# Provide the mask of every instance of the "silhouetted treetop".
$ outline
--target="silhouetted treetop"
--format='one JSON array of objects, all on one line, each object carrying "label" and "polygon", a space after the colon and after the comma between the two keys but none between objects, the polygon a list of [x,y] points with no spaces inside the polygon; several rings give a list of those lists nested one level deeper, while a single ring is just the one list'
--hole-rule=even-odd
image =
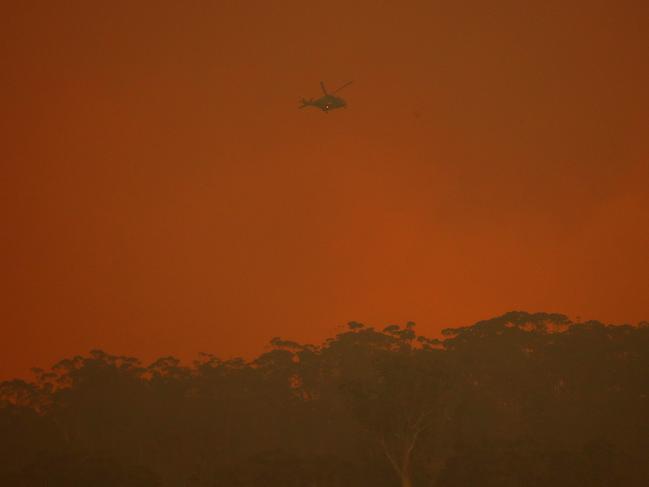
[{"label": "silhouetted treetop", "polygon": [[314,346],[274,337],[267,350],[251,360],[237,358],[225,360],[204,352],[189,366],[172,356],[160,357],[145,367],[138,359],[96,350],[59,361],[49,370],[34,369],[34,381],[12,380],[0,383],[0,485],[30,486],[274,486],[337,487],[362,485],[385,486],[516,486],[649,485],[649,471],[643,453],[649,450],[649,332],[648,324],[614,326],[595,321],[573,322],[561,314],[514,311],[467,326],[445,329],[442,338],[418,336],[414,322],[387,325],[381,330],[352,321],[344,331]]}]

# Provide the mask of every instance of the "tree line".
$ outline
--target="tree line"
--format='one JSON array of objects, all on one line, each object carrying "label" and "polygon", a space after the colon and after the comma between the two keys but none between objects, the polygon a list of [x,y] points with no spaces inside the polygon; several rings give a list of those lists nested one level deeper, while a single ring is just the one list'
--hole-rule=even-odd
[{"label": "tree line", "polygon": [[560,314],[513,312],[466,327],[445,329],[440,340],[418,335],[412,322],[379,330],[351,321],[346,330],[316,346],[275,338],[269,350],[252,360],[223,359],[204,353],[189,366],[172,357],[163,357],[145,367],[137,358],[111,355],[99,350],[59,361],[49,370],[34,369],[33,381],[13,380],[0,383],[0,485],[23,487],[190,487],[336,487],[357,486],[396,487],[633,486],[649,486],[649,323],[613,326],[594,321],[577,323]]}]

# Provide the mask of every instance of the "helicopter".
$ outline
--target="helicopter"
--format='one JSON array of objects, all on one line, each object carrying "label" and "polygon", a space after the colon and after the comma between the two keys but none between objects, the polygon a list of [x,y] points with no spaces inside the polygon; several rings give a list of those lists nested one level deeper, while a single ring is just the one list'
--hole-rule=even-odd
[{"label": "helicopter", "polygon": [[320,85],[325,96],[315,99],[311,98],[309,99],[301,98],[302,105],[297,108],[303,108],[309,106],[313,106],[320,109],[326,113],[330,110],[341,108],[346,108],[347,104],[345,100],[333,95],[352,83],[351,80],[331,93],[328,93],[323,82],[321,80]]}]

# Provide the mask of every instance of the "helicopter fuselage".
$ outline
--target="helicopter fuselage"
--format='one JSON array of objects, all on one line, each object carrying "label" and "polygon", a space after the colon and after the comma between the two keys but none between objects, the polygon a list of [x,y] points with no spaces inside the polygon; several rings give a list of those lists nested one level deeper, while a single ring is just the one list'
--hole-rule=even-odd
[{"label": "helicopter fuselage", "polygon": [[346,103],[344,99],[330,95],[326,95],[314,100],[302,100],[303,106],[313,106],[322,110],[326,112],[334,109],[346,107]]},{"label": "helicopter fuselage", "polygon": [[312,99],[307,100],[303,98],[301,100],[302,105],[298,108],[303,108],[309,106],[313,106],[320,109],[326,113],[331,110],[339,108],[344,108],[348,105],[345,100],[332,94],[339,91],[350,84],[351,84],[351,81],[331,93],[327,91],[322,80],[320,83],[324,96],[316,99],[310,98]]}]

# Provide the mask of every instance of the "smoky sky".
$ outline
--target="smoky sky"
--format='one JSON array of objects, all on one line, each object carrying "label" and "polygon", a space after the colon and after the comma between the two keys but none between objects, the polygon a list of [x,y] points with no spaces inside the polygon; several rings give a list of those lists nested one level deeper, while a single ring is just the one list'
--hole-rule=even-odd
[{"label": "smoky sky", "polygon": [[[148,358],[171,354],[187,359],[204,350],[225,356],[257,354],[273,336],[316,342],[351,319],[377,325],[414,320],[423,333],[435,334],[443,327],[468,324],[513,309],[554,312],[620,323],[647,319],[649,220],[649,63],[649,7],[642,1],[424,1],[290,2],[112,2],[108,4],[27,2],[4,8],[0,54],[6,66],[0,75],[3,101],[1,187],[2,377],[24,374],[32,366],[49,366],[55,359],[96,348]],[[321,79],[331,88],[355,81],[341,93],[349,107],[326,115],[314,109],[297,110],[299,98],[317,96]]]}]

